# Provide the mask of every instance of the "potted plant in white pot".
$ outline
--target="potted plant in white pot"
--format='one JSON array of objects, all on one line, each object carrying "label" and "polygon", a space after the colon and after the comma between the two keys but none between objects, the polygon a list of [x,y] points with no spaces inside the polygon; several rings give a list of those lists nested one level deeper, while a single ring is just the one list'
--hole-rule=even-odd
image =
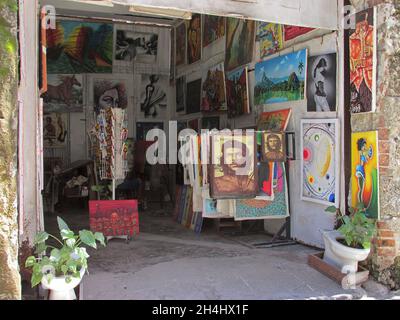
[{"label": "potted plant in white pot", "polygon": [[[37,257],[31,256],[26,259],[25,266],[32,269],[31,285],[33,287],[41,283],[44,288],[50,290],[49,300],[76,300],[74,289],[81,282],[82,278],[87,271],[87,260],[89,256],[84,245],[97,249],[97,242],[105,246],[104,235],[99,232],[93,233],[88,230],[81,230],[77,236],[59,216],[57,218],[61,239],[44,231],[37,234],[34,241]],[[56,247],[45,243],[50,238],[54,239],[58,246]]]},{"label": "potted plant in white pot", "polygon": [[[325,247],[325,251],[323,260],[332,265],[340,269],[342,273],[356,273],[358,270],[358,263],[367,259],[370,252],[371,241],[376,232],[375,221],[366,217],[365,214],[365,210],[361,204],[356,209],[352,208],[349,209],[350,215],[344,215],[340,217],[342,224],[337,230],[331,231],[322,231]],[[326,209],[327,212],[338,212],[335,206]]]}]

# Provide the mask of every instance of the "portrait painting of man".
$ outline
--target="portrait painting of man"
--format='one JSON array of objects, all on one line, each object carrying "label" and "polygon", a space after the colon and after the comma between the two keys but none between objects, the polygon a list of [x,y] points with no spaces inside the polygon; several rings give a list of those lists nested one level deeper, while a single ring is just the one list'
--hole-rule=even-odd
[{"label": "portrait painting of man", "polygon": [[262,160],[265,162],[283,162],[286,160],[285,147],[285,137],[284,133],[274,132],[263,132],[262,149]]},{"label": "portrait painting of man", "polygon": [[256,145],[254,131],[252,134],[244,134],[240,136],[220,133],[212,136],[212,162],[210,165],[210,189],[211,197],[217,199],[250,198],[257,196],[258,184],[258,178],[256,160]]}]

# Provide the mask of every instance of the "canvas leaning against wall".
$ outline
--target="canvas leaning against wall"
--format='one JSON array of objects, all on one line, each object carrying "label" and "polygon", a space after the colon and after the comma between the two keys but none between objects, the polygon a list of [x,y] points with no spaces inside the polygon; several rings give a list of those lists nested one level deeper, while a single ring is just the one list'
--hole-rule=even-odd
[{"label": "canvas leaning against wall", "polygon": [[232,18],[227,18],[226,27],[226,41],[225,64],[225,71],[230,71],[240,66],[242,66],[251,62],[253,58],[254,45],[255,37],[255,21]]},{"label": "canvas leaning against wall", "polygon": [[203,47],[206,47],[215,41],[221,38],[225,35],[225,18],[220,16],[208,15],[204,15],[203,41]]},{"label": "canvas leaning against wall", "polygon": [[263,22],[258,22],[257,29],[257,39],[260,44],[260,58],[263,58],[267,56],[275,53],[283,49],[283,29],[282,25],[278,24]]},{"label": "canvas leaning against wall", "polygon": [[49,113],[58,112],[62,113],[75,112],[83,112],[83,76],[78,74],[68,75],[64,75],[60,74],[56,75],[47,75],[47,92],[43,93],[44,112]]},{"label": "canvas leaning against wall", "polygon": [[339,119],[303,119],[301,122],[301,177],[302,184],[301,191],[301,199],[326,205],[332,205],[339,206],[339,190],[340,184],[339,161],[339,148],[340,144],[339,129]]},{"label": "canvas leaning against wall", "polygon": [[191,64],[200,60],[201,58],[202,47],[201,42],[201,33],[202,29],[201,24],[201,14],[193,14],[191,19],[188,24],[187,35],[187,56],[188,64]]},{"label": "canvas leaning against wall", "polygon": [[351,205],[355,208],[361,203],[365,209],[365,215],[370,218],[379,219],[379,170],[378,131],[370,131],[368,132],[360,132],[352,133],[351,142],[351,160],[352,164],[351,175]]},{"label": "canvas leaning against wall", "polygon": [[227,102],[228,118],[233,118],[245,114],[250,113],[249,97],[248,90],[248,68],[244,67],[233,71],[226,74],[226,98]]},{"label": "canvas leaning against wall", "polygon": [[355,13],[356,26],[355,30],[350,30],[350,89],[351,99],[350,104],[352,113],[372,112],[375,111],[376,97],[376,38],[376,28],[375,24],[376,18],[376,7]]},{"label": "canvas leaning against wall", "polygon": [[305,99],[305,94],[307,66],[307,48],[299,51],[284,55],[257,63],[255,67],[255,76],[256,84],[254,89],[255,105],[260,105],[278,103],[301,100]]},{"label": "canvas leaning against wall", "polygon": [[56,24],[56,29],[47,29],[47,66],[49,74],[65,74],[88,73],[112,73],[113,51],[113,28],[112,24],[67,20],[58,20]]},{"label": "canvas leaning against wall", "polygon": [[224,63],[220,63],[207,69],[206,68],[202,78],[202,98],[201,111],[227,111],[226,98],[225,80],[224,71]]},{"label": "canvas leaning against wall", "polygon": [[337,78],[336,79],[337,72],[337,57],[336,53],[309,57],[308,61],[307,82],[307,112],[336,112],[336,86]]}]

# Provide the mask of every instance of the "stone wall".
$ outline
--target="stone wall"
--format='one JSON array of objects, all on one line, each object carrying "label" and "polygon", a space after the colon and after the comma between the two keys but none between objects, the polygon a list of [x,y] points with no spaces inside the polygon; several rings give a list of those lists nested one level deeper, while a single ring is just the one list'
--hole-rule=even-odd
[{"label": "stone wall", "polygon": [[378,221],[378,233],[374,243],[370,263],[372,273],[377,279],[393,288],[400,288],[400,278],[394,274],[400,273],[400,264],[397,258],[400,254],[400,117],[400,0],[379,1],[358,1],[357,11],[372,5],[376,5],[378,10],[377,33],[378,41],[377,68],[377,107],[375,113],[365,114],[352,114],[351,119],[352,132],[361,131],[378,130],[379,147],[380,199],[380,221]]},{"label": "stone wall", "polygon": [[0,300],[5,299],[20,299],[21,295],[20,281],[20,277],[18,269],[18,222],[17,199],[17,123],[18,118],[17,107],[17,69],[18,65],[17,58],[17,43],[16,39],[17,21],[17,1],[11,0],[0,0],[0,116],[0,228]]}]

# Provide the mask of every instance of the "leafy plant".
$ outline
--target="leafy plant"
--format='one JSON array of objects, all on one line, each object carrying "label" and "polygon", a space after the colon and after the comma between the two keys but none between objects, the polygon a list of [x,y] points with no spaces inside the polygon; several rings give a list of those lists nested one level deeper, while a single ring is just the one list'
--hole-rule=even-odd
[{"label": "leafy plant", "polygon": [[[363,205],[359,204],[356,208],[349,208],[350,216],[343,215],[339,218],[342,222],[342,225],[337,230],[344,236],[344,240],[347,246],[354,248],[360,248],[369,249],[371,245],[371,239],[375,234],[376,230],[375,221],[366,217],[365,213],[365,209]],[[337,212],[337,208],[333,206],[326,208],[326,212]]]},{"label": "leafy plant", "polygon": [[93,185],[91,188],[91,190],[98,193],[101,199],[110,200],[112,200],[112,184],[106,184],[108,185],[101,184],[97,184],[99,185]]},{"label": "leafy plant", "polygon": [[[30,256],[25,260],[25,267],[33,269],[31,280],[32,287],[38,285],[45,276],[49,284],[54,277],[64,275],[67,283],[71,282],[72,277],[80,278],[80,272],[83,267],[87,270],[87,260],[89,257],[85,247],[82,247],[83,244],[93,248],[97,249],[97,240],[101,245],[105,246],[105,239],[103,234],[99,232],[93,233],[87,230],[81,230],[77,236],[68,226],[63,219],[57,217],[58,226],[60,231],[61,239],[58,238],[44,231],[36,234],[34,242],[36,248],[35,253],[40,257]],[[59,248],[46,244],[46,241],[50,238],[54,239],[59,244]],[[47,255],[48,250],[50,254]]]}]

